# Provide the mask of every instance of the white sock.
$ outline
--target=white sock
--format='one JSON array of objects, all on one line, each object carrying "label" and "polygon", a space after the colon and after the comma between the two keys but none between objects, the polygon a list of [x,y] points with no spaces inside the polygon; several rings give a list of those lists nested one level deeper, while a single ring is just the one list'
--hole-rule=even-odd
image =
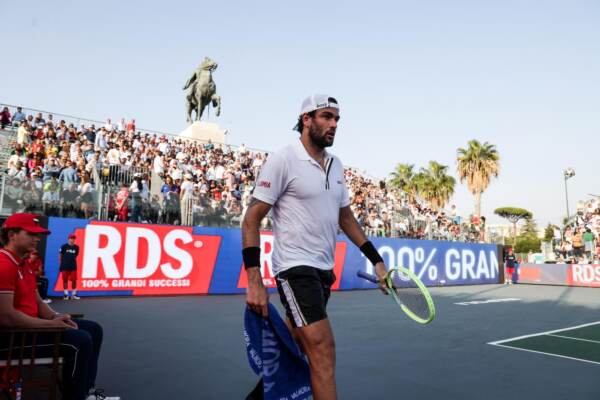
[{"label": "white sock", "polygon": [[75,296],[77,295],[77,289],[73,289],[72,293],[74,297]]},{"label": "white sock", "polygon": [[64,295],[67,296],[68,296],[68,290],[64,290]]}]

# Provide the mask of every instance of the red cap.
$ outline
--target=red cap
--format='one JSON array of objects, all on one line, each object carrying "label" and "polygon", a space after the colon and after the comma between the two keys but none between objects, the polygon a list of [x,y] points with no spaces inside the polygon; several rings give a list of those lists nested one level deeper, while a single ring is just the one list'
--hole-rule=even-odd
[{"label": "red cap", "polygon": [[75,239],[76,237],[76,235],[74,234],[69,234],[68,239],[72,239],[71,238]]},{"label": "red cap", "polygon": [[25,230],[31,233],[42,234],[50,234],[50,231],[40,226],[39,225],[39,218],[37,215],[28,213],[15,213],[6,219],[2,227],[5,228],[20,228]]}]

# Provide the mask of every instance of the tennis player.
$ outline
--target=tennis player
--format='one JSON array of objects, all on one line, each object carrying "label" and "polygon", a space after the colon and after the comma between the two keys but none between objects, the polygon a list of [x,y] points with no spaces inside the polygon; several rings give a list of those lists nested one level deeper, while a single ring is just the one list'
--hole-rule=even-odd
[{"label": "tennis player", "polygon": [[[338,226],[373,264],[378,277],[382,280],[387,270],[383,260],[352,214],[342,161],[325,149],[333,145],[340,117],[337,99],[326,95],[312,95],[304,100],[295,130],[300,131],[300,139],[278,152],[270,154],[260,173],[242,225],[244,263],[248,277],[247,304],[254,312],[267,316],[268,292],[263,284],[260,269],[260,241],[259,228],[261,220],[272,210],[274,241],[272,264],[281,301],[286,311],[288,325],[293,336],[309,359],[312,391],[315,400],[336,399],[334,338],[326,311],[331,287],[336,279],[333,270]],[[385,290],[383,280],[380,287]]]}]

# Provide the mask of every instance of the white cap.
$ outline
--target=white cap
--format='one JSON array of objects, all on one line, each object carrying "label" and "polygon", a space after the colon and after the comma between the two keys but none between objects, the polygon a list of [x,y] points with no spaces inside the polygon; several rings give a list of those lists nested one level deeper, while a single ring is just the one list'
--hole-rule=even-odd
[{"label": "white cap", "polygon": [[[316,110],[331,107],[339,110],[339,104],[330,100],[336,100],[329,95],[323,94],[314,94],[303,100],[301,108],[300,115],[301,116],[306,113],[309,113]],[[292,130],[300,131],[300,120]]]},{"label": "white cap", "polygon": [[325,94],[313,94],[305,99],[302,103],[300,115],[314,111],[320,109],[329,107],[339,109],[339,103],[330,101],[335,98]]}]

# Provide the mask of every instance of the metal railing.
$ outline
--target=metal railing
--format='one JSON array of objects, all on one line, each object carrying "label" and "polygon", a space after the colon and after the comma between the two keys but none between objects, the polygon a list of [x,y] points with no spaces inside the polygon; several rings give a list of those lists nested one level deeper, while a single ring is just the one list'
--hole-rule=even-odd
[{"label": "metal railing", "polygon": [[100,218],[104,220],[116,221],[189,226],[232,227],[240,227],[242,219],[242,206],[240,200],[230,201],[217,201],[204,194],[197,194],[190,198],[182,199],[173,193],[162,195],[145,196],[140,194],[130,193],[126,196],[108,188],[105,192],[105,205],[101,208]]},{"label": "metal railing", "polygon": [[[231,197],[227,200],[215,200],[207,194],[195,193],[183,200],[175,193],[151,195],[147,182],[140,193],[130,193],[129,190],[134,182],[134,175],[146,173],[140,168],[108,170],[100,165],[96,170],[92,170],[93,190],[83,196],[79,191],[78,183],[63,185],[54,177],[48,181],[28,181],[22,182],[4,175],[0,176],[0,209],[3,215],[9,215],[16,212],[31,212],[52,216],[82,218],[117,221],[194,226],[227,227],[240,227],[244,211],[244,205],[241,200]],[[364,228],[368,236],[399,238],[407,237],[434,240],[442,240],[472,242],[480,241],[479,231],[465,224],[455,226],[414,216],[407,206],[390,214],[390,218],[380,226],[365,225]],[[263,224],[263,229],[270,230],[271,223],[267,218]],[[127,190],[125,195],[118,193],[124,185]]]},{"label": "metal railing", "polygon": [[[89,126],[94,125],[99,128],[105,125],[106,121],[102,121],[94,119],[75,116],[66,114],[56,113],[38,109],[18,106],[22,108],[22,113],[26,115],[31,115],[35,117],[40,112],[45,122],[52,122],[55,126],[64,120],[67,125],[72,124],[76,127],[80,127],[82,125]],[[146,133],[152,134],[174,136],[166,132],[136,127],[136,131]],[[0,103],[0,108],[8,107],[12,115],[14,116],[17,106],[10,104]],[[18,123],[6,126],[9,127],[17,127]],[[116,120],[112,122],[114,126],[118,125]]]},{"label": "metal railing", "polygon": [[5,167],[6,167],[11,154],[12,148],[12,143],[16,141],[16,129],[0,129],[0,166],[3,173]]},{"label": "metal railing", "polygon": [[415,220],[411,223],[401,219],[399,220],[392,217],[389,225],[380,227],[366,227],[365,230],[368,236],[398,238],[411,238],[431,240],[470,242],[481,242],[480,231],[472,229],[466,224],[455,225],[449,225],[442,227],[434,222],[430,222],[419,220]]},{"label": "metal railing", "polygon": [[0,209],[2,215],[8,215],[19,212],[28,212],[53,216],[91,218],[95,217],[94,204],[96,197],[96,192],[92,190],[82,194],[77,188],[77,184],[62,184],[54,177],[45,182],[41,180],[35,181],[30,180],[22,181],[4,174],[1,179],[2,189],[1,187]]},{"label": "metal railing", "polygon": [[140,176],[147,180],[149,177],[151,172],[148,168],[132,165],[120,165],[98,164],[95,169],[95,172],[99,180],[99,184],[107,184],[119,187],[122,184],[128,186],[132,184],[136,175]]}]

